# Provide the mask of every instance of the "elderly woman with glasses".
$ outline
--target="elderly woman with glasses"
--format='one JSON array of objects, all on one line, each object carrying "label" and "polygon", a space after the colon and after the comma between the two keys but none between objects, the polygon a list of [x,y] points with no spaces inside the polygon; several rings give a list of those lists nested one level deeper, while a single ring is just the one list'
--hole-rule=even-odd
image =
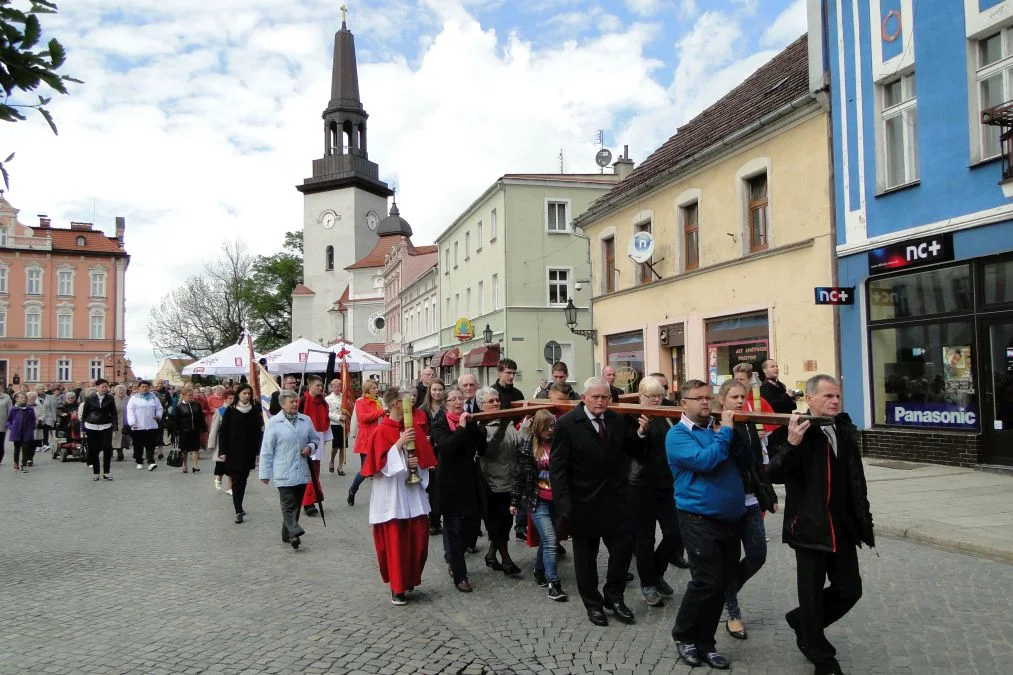
[{"label": "elderly woman with glasses", "polygon": [[[510,420],[500,419],[489,422],[486,427],[487,448],[479,460],[484,483],[486,509],[485,516],[486,527],[489,535],[489,549],[485,556],[485,565],[496,571],[501,571],[510,576],[518,575],[522,571],[511,559],[508,548],[512,517],[510,512],[512,487],[517,464],[517,455],[524,438]],[[475,395],[481,412],[494,412],[500,410],[500,395],[497,389],[483,386]]]},{"label": "elderly woman with glasses", "polygon": [[283,520],[282,541],[291,544],[293,549],[298,549],[301,542],[300,538],[305,532],[299,524],[299,518],[303,496],[311,477],[308,459],[321,444],[321,439],[309,417],[298,412],[298,393],[284,389],[279,394],[280,413],[271,418],[266,426],[260,451],[259,476],[262,483],[267,484],[273,480],[279,492]]}]

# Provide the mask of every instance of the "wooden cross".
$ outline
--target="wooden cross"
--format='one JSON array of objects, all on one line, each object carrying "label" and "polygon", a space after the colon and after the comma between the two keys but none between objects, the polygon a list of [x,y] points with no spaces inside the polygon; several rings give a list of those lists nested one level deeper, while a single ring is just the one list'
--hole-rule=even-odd
[{"label": "wooden cross", "polygon": [[[475,413],[470,417],[478,422],[499,419],[519,418],[531,415],[540,410],[548,410],[554,414],[565,413],[574,408],[579,401],[549,401],[540,399],[514,402],[511,408],[492,412]],[[640,399],[636,393],[620,396],[620,403],[609,403],[609,409],[619,414],[676,419],[680,419],[684,410],[675,406],[643,405],[626,401]],[[743,411],[734,413],[733,422],[786,426],[793,415],[787,414]],[[833,418],[813,415],[798,415],[800,421],[805,420],[816,426],[825,426],[833,424]],[[720,418],[719,413],[711,416]]]}]

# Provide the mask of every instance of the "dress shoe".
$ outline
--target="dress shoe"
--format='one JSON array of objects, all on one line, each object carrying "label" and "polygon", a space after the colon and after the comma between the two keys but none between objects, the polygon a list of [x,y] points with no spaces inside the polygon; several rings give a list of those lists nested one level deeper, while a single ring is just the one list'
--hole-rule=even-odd
[{"label": "dress shoe", "polygon": [[744,640],[748,638],[748,635],[745,627],[741,619],[731,619],[731,618],[726,621],[726,630],[734,639]]},{"label": "dress shoe", "polygon": [[616,619],[625,624],[630,625],[635,624],[635,615],[624,603],[621,599],[614,603],[606,599],[603,605],[605,610],[609,611],[615,614]]},{"label": "dress shoe", "polygon": [[785,614],[786,621],[795,633],[797,647],[802,654],[808,658],[808,654],[800,630],[799,616],[797,610],[793,610]]},{"label": "dress shoe", "polygon": [[676,641],[676,645],[679,658],[691,667],[695,667],[701,665],[701,660],[697,649],[695,645]]},{"label": "dress shoe", "polygon": [[838,662],[835,659],[830,661],[816,664],[814,671],[814,675],[843,675],[843,672]]},{"label": "dress shoe", "polygon": [[355,499],[355,495],[349,491],[346,501],[349,506],[354,506]]},{"label": "dress shoe", "polygon": [[244,514],[240,513],[235,515],[235,524],[239,524],[243,523],[243,515]]},{"label": "dress shoe", "polygon": [[527,540],[527,533],[526,529],[515,529],[515,539],[520,540]]},{"label": "dress shoe", "polygon": [[311,505],[304,508],[305,514],[310,517],[316,517],[318,514],[318,510],[315,505]]},{"label": "dress shoe", "polygon": [[655,586],[659,594],[665,597],[670,597],[674,596],[674,591],[670,585],[662,578],[659,578]]},{"label": "dress shoe", "polygon": [[644,600],[647,605],[654,607],[663,605],[663,600],[656,587],[644,587],[642,590]]},{"label": "dress shoe", "polygon": [[627,572],[625,580],[626,583],[630,583],[630,582],[634,581],[635,577],[633,573],[629,572]]},{"label": "dress shoe", "polygon": [[680,555],[672,559],[672,564],[676,567],[682,569],[689,569],[689,564],[685,557]]},{"label": "dress shoe", "polygon": [[712,649],[711,650],[705,651],[699,654],[701,660],[712,668],[718,670],[726,670],[730,668],[730,662],[723,656]]},{"label": "dress shoe", "polygon": [[455,584],[455,586],[459,592],[470,593],[473,591],[473,587],[472,587],[467,579],[465,579]]},{"label": "dress shoe", "polygon": [[502,570],[506,576],[516,576],[521,574],[521,569],[514,563],[511,561],[502,565]]},{"label": "dress shoe", "polygon": [[565,557],[567,555],[567,551],[563,546],[562,544],[557,544],[557,548],[556,550],[557,556],[561,557]]},{"label": "dress shoe", "polygon": [[485,565],[495,571],[504,571],[504,566],[497,560],[495,556],[485,556]]},{"label": "dress shoe", "polygon": [[293,549],[298,549],[301,543],[300,537],[296,535],[296,537],[291,538],[290,544]]},{"label": "dress shoe", "polygon": [[290,543],[291,539],[286,535],[282,535],[282,542],[288,544],[286,543]]},{"label": "dress shoe", "polygon": [[603,627],[608,625],[608,620],[603,610],[598,608],[587,608],[587,614],[589,619],[592,624]]}]

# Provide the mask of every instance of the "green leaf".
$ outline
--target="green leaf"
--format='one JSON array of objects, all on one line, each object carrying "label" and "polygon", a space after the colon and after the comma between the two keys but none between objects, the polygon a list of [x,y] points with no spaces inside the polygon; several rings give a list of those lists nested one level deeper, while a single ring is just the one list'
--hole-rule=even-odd
[{"label": "green leaf", "polygon": [[58,130],[49,111],[43,108],[39,108],[39,111],[43,116],[49,125],[55,135],[58,135]]},{"label": "green leaf", "polygon": [[51,62],[51,66],[54,70],[63,65],[66,59],[66,52],[63,46],[57,39],[53,38],[48,42],[48,49]]},{"label": "green leaf", "polygon": [[8,172],[3,164],[0,164],[0,175],[2,175],[3,181],[6,189],[9,190],[9,176]]},{"label": "green leaf", "polygon": [[62,75],[61,79],[67,82],[70,82],[78,84],[84,84],[84,81],[67,75]]},{"label": "green leaf", "polygon": [[14,158],[16,153],[11,153],[4,161],[4,163],[9,162]]},{"label": "green leaf", "polygon": [[33,14],[29,14],[26,20],[21,47],[23,49],[30,49],[36,45],[41,34],[41,26],[37,15]]}]

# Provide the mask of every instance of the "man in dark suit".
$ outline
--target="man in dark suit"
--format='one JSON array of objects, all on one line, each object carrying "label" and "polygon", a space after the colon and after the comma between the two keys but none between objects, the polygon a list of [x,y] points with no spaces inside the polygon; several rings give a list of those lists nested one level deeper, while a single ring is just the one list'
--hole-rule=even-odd
[{"label": "man in dark suit", "polygon": [[[599,627],[609,624],[603,610],[612,611],[621,623],[635,624],[634,615],[624,603],[626,577],[633,553],[633,539],[629,524],[631,520],[628,494],[629,456],[642,458],[646,450],[646,432],[648,418],[640,416],[638,430],[631,429],[623,417],[608,409],[611,398],[609,384],[599,377],[586,380],[581,404],[558,420],[550,454],[551,483],[557,518],[557,532],[561,537],[567,533],[572,537],[576,585],[591,622]],[[602,541],[610,553],[604,595],[598,589],[597,556]]]},{"label": "man in dark suit", "polygon": [[[272,393],[269,406],[269,412],[271,416],[277,415],[281,410],[281,406],[279,397],[280,391],[276,391]],[[298,379],[293,375],[287,375],[284,379],[283,390],[296,391],[298,383]]]},{"label": "man in dark suit", "polygon": [[761,366],[764,376],[764,380],[760,388],[761,395],[776,413],[789,414],[796,411],[796,400],[802,396],[796,391],[789,392],[786,386],[779,379],[779,368],[777,362],[773,359],[767,359],[762,362]]}]

